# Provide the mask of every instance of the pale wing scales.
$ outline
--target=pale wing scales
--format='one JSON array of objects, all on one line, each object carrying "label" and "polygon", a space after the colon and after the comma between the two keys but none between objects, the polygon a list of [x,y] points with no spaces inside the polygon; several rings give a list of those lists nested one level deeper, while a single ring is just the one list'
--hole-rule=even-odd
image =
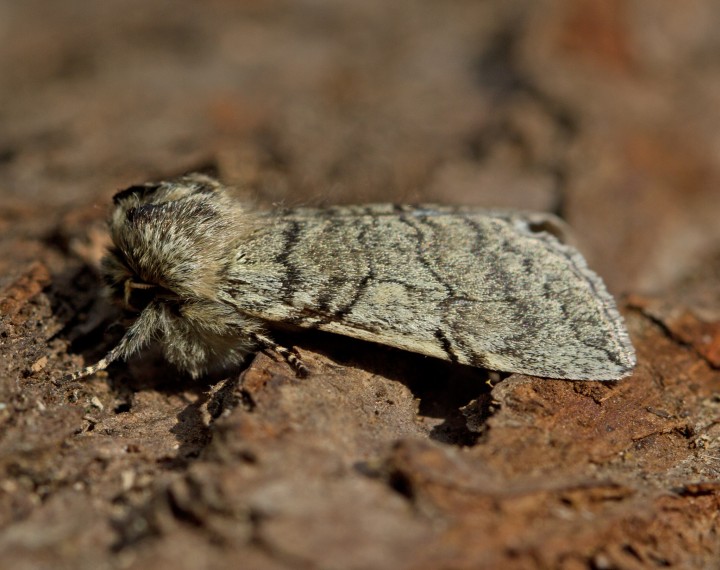
[{"label": "pale wing scales", "polygon": [[634,364],[634,353],[620,316],[600,279],[589,270],[580,254],[545,232],[533,232],[522,215],[504,212],[480,212],[465,208],[424,206],[416,208],[382,205],[289,210],[262,215],[253,236],[241,243],[227,293],[239,310],[264,320],[324,330],[466,364],[507,371],[561,378],[616,379],[628,374]]}]

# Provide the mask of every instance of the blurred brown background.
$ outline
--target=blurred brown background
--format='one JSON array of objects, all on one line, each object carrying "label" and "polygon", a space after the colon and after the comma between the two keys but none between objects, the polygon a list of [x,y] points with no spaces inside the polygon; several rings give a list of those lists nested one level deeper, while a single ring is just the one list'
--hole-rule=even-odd
[{"label": "blurred brown background", "polygon": [[[278,568],[462,567],[577,568],[705,567],[718,556],[716,435],[720,324],[720,4],[711,0],[370,0],[221,0],[0,1],[0,354],[7,366],[0,374],[0,558],[19,568],[219,567]],[[553,211],[574,227],[576,243],[617,296],[632,299],[624,309],[641,359],[637,377],[614,386],[511,378],[490,392],[470,374],[379,349],[343,347],[343,340],[315,339],[317,383],[298,384],[280,364],[259,356],[242,382],[197,385],[168,375],[161,361],[145,362],[91,381],[57,388],[50,380],[107,349],[97,311],[99,282],[92,268],[105,244],[102,223],[113,193],[124,186],[207,167],[261,203],[313,204],[379,201],[452,203]]]},{"label": "blurred brown background", "polygon": [[615,291],[656,290],[667,286],[716,248],[720,237],[718,176],[720,156],[720,7],[708,0],[652,2],[612,0],[543,1],[301,2],[66,1],[0,2],[0,192],[5,206],[42,204],[48,212],[94,204],[104,209],[113,190],[135,182],[214,163],[225,180],[251,189],[268,202],[434,201],[559,211],[575,228],[585,253]]}]

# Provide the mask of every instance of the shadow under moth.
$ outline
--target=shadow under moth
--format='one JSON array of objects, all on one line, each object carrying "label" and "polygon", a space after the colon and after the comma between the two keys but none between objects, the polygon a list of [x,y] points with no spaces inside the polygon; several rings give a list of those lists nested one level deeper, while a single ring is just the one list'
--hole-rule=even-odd
[{"label": "shadow under moth", "polygon": [[232,198],[224,186],[212,178],[196,174],[169,181],[133,186],[116,194],[109,224],[113,244],[101,267],[112,297],[137,316],[117,345],[100,362],[70,376],[72,380],[94,373],[118,358],[125,359],[152,342],[159,342],[167,360],[196,378],[209,370],[240,364],[253,350],[275,350],[300,374],[307,370],[295,351],[276,345],[269,333],[276,326],[323,330],[454,362],[495,370],[564,379],[613,380],[629,375],[635,364],[635,353],[621,317],[600,278],[590,270],[580,253],[554,236],[561,222],[551,215],[430,205],[409,206],[388,204],[260,210]]}]

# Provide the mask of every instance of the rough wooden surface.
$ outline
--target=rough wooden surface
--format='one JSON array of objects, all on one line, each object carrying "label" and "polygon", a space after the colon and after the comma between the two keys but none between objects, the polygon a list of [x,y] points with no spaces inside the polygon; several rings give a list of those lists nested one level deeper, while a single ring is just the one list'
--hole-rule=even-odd
[{"label": "rough wooden surface", "polygon": [[[717,36],[720,6],[710,0],[685,3],[608,0],[385,2],[76,1],[0,3],[0,504],[0,559],[14,568],[358,568],[709,568],[720,560],[720,152],[720,60]],[[102,223],[113,191],[132,183],[207,167],[264,203],[306,204],[375,201],[428,201],[553,210],[576,229],[576,242],[619,298],[640,359],[636,374],[620,383],[566,382],[516,376],[490,381],[486,373],[330,335],[288,335],[314,371],[298,380],[283,363],[259,354],[243,372],[194,382],[178,375],[152,352],[84,382],[58,383],[61,375],[97,358],[118,338],[117,314],[103,302],[96,266],[106,241]]]}]

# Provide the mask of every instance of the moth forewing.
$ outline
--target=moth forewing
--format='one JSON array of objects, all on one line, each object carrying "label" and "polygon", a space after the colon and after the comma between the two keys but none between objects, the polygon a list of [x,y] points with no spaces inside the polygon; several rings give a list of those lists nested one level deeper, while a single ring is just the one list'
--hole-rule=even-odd
[{"label": "moth forewing", "polygon": [[328,331],[470,365],[547,377],[608,380],[625,376],[634,366],[634,353],[621,317],[600,279],[588,269],[580,254],[548,233],[532,231],[521,215],[424,206],[420,208],[377,205],[361,208],[286,211],[246,243],[243,263],[235,273],[253,293],[240,292],[233,298],[238,309],[266,321],[286,323]]},{"label": "moth forewing", "polygon": [[[266,331],[277,323],[319,329],[473,366],[557,378],[612,380],[628,375],[635,363],[634,350],[612,298],[576,250],[556,239],[563,225],[548,215],[474,210],[466,207],[374,205],[258,211],[232,199],[220,183],[203,175],[192,175],[175,180],[132,187],[116,195],[110,225],[114,245],[105,264],[106,278],[114,297],[127,305],[133,292],[142,291],[140,313],[117,348],[99,364],[101,369],[114,358],[125,358],[156,338],[169,360],[195,377],[214,367],[238,364],[255,348],[275,350],[300,372],[304,367],[294,353],[275,344]],[[74,376],[95,372],[97,365]]]}]

